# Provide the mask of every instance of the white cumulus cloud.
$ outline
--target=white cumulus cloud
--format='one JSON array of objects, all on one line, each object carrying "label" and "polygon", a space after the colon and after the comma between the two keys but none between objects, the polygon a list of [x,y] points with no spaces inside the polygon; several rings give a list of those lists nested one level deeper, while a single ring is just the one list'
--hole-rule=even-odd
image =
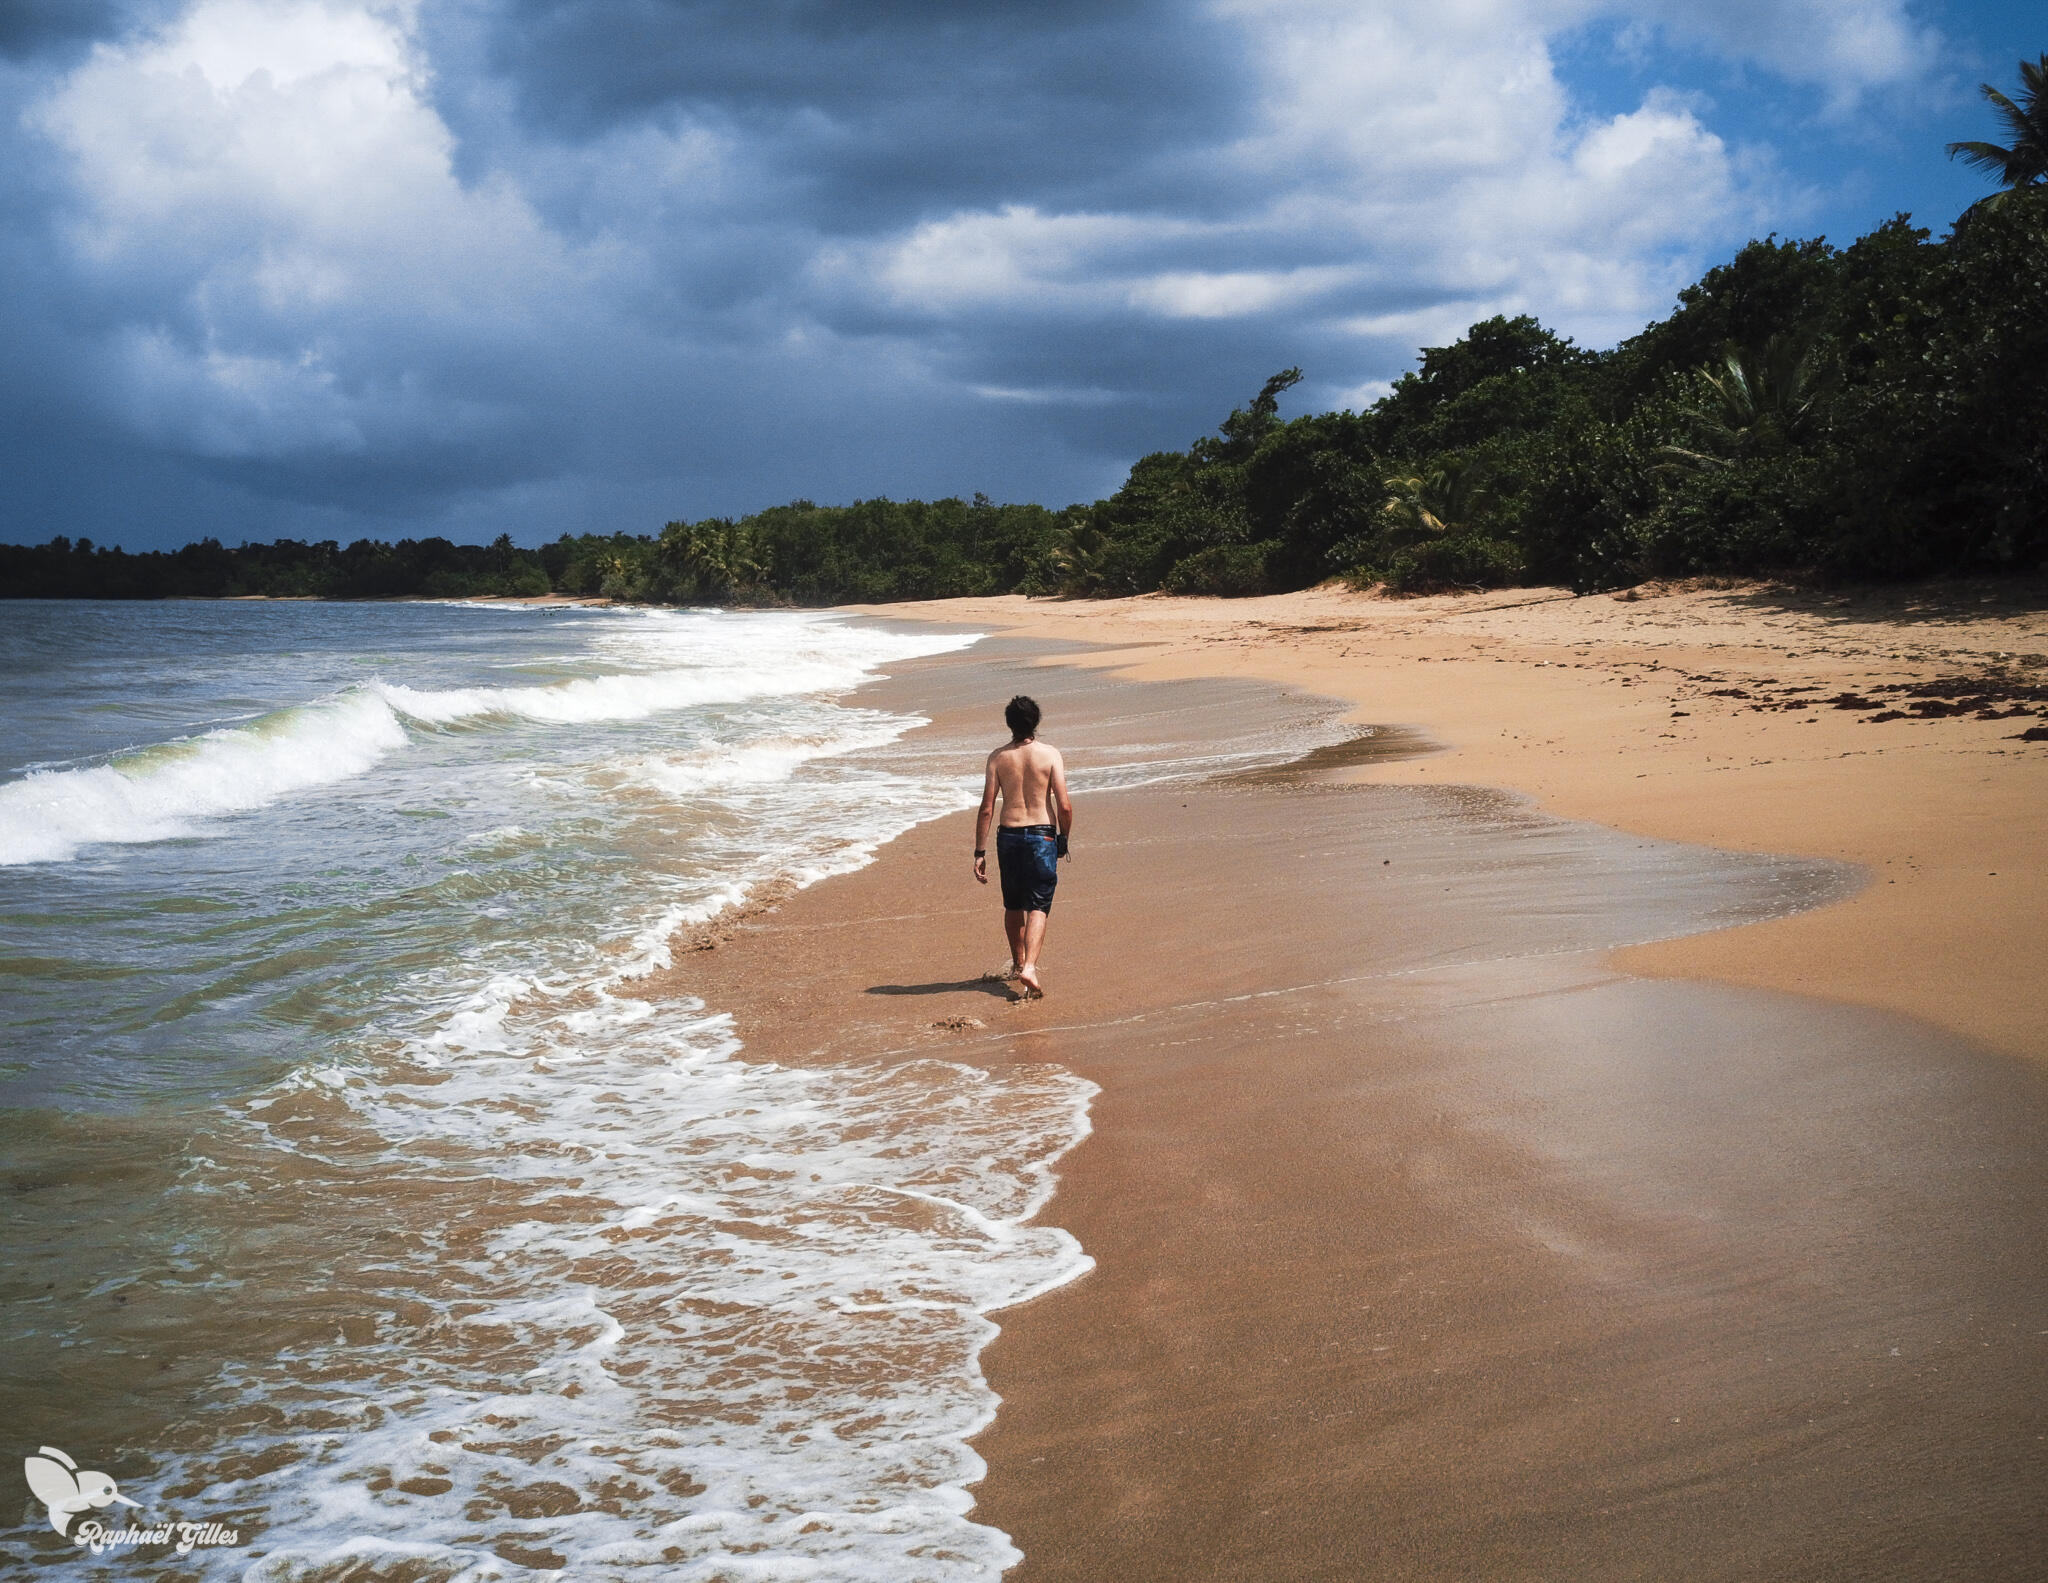
[{"label": "white cumulus cloud", "polygon": [[1901,0],[1626,0],[1605,10],[1637,23],[1659,25],[1680,42],[1703,45],[1731,60],[1754,63],[1792,81],[1818,86],[1829,108],[1844,109],[1869,89],[1918,79],[1934,65],[1942,44],[1937,30],[1914,20]]},{"label": "white cumulus cloud", "polygon": [[354,450],[427,432],[443,442],[472,428],[487,401],[433,395],[449,360],[529,334],[548,302],[578,288],[577,259],[505,178],[464,185],[453,172],[453,138],[424,95],[427,75],[403,10],[305,0],[203,0],[163,34],[99,47],[32,110],[31,123],[64,154],[71,187],[65,230],[82,276],[126,311],[102,345],[108,395],[150,436],[216,457]]}]

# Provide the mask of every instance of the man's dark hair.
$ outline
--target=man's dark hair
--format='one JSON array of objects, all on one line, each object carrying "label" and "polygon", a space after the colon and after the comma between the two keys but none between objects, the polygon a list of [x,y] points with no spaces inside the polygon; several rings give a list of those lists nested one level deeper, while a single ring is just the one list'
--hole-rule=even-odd
[{"label": "man's dark hair", "polygon": [[1018,695],[1010,700],[1005,709],[1005,720],[1015,740],[1021,741],[1034,736],[1042,716],[1041,708],[1030,696]]}]

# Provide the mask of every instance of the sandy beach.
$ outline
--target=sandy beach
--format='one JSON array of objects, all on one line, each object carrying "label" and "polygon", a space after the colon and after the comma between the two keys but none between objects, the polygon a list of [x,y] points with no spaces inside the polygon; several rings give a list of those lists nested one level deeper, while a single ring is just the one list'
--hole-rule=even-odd
[{"label": "sandy beach", "polygon": [[[1628,954],[1629,972],[1707,977],[1899,1010],[2021,1056],[2048,1058],[2048,992],[2040,978],[2039,922],[2048,912],[2048,743],[2014,738],[2048,722],[2048,589],[2038,584],[1958,583],[1843,594],[1705,588],[1575,598],[1561,590],[1509,590],[1483,596],[1380,600],[1328,589],[1254,600],[950,601],[896,612],[1034,636],[1146,648],[1107,656],[1117,674],[1137,679],[1198,675],[1253,677],[1346,699],[1357,722],[1414,726],[1446,751],[1357,773],[1357,779],[1389,783],[1511,786],[1560,816],[1725,849],[1808,854],[1867,866],[1872,884],[1847,906]],[[1987,674],[2034,697],[2030,718],[1915,717],[1896,688]],[[1871,707],[1833,708],[1826,700],[1868,694]]]},{"label": "sandy beach", "polygon": [[968,816],[935,820],[885,848],[878,863],[724,924],[682,955],[666,986],[731,1010],[750,1054],[787,1062],[937,1058],[974,1064],[1054,1063],[1099,1085],[1092,1136],[1064,1160],[1047,1220],[1076,1234],[1096,1267],[1074,1284],[1007,1312],[982,1363],[1004,1406],[977,1444],[989,1464],[976,1509],[1024,1550],[1019,1578],[2021,1578],[2036,1574],[2048,1456],[2048,1005],[2037,976],[2047,749],[2034,730],[2048,633],[2037,590],[1959,587],[1864,599],[1711,588],[1580,599],[1547,590],[1397,602],[1326,590],[1259,601],[961,602],[868,612],[1001,633],[969,658],[914,663],[869,692],[970,752],[1007,688],[1036,691],[1082,785],[1119,742],[1305,726],[1333,698],[1392,752],[1312,755],[1298,771],[1140,786],[1086,797],[1047,952],[1048,999],[1016,1008],[979,975],[1000,959],[996,904],[967,878]]}]

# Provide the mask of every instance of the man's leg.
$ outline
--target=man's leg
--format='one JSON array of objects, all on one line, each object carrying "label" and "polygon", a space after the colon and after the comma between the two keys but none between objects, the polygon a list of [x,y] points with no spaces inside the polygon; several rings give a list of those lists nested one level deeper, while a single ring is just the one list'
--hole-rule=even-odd
[{"label": "man's leg", "polygon": [[1049,914],[1043,911],[1033,910],[1023,915],[1021,954],[1017,959],[1018,978],[1033,993],[1042,993],[1037,970],[1037,961],[1049,919]]},{"label": "man's leg", "polygon": [[1004,916],[1005,931],[1010,951],[1009,976],[1015,976],[1025,961],[1027,919],[1034,915],[1021,910],[1006,910]]}]

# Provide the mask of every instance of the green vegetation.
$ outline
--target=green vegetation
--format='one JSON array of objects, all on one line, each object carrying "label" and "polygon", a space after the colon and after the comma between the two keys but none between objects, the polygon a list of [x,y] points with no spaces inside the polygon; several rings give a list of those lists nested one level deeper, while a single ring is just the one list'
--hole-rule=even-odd
[{"label": "green vegetation", "polygon": [[1188,450],[1144,456],[1111,498],[1061,511],[975,499],[782,506],[744,518],[668,524],[659,536],[565,537],[536,551],[435,540],[223,547],[212,541],[143,556],[66,542],[0,549],[0,596],[591,594],[646,601],[819,604],[1010,592],[1112,595],[1161,591],[1230,596],[1307,586],[1335,575],[1404,592],[1558,581],[1584,591],[1693,572],[1865,580],[2034,568],[2048,551],[2048,57],[2023,65],[2019,102],[1985,87],[2014,141],[1950,147],[2006,184],[1936,242],[1901,215],[1843,250],[1814,241],[1756,240],[1680,294],[1676,312],[1605,354],[1581,350],[1526,316],[1489,318],[1449,346],[1422,349],[1419,365],[1368,410],[1280,419],[1279,399],[1302,375],[1287,368]]},{"label": "green vegetation", "polygon": [[1037,505],[997,505],[978,495],[972,503],[871,500],[834,508],[798,502],[744,518],[668,524],[659,536],[565,536],[536,550],[519,549],[503,536],[490,546],[462,546],[437,538],[388,544],[289,541],[229,548],[207,539],[172,552],[130,553],[61,538],[33,547],[0,546],[0,597],[458,597],[568,594],[662,603],[834,603],[923,599],[1014,590],[1051,591],[1058,583],[1047,567],[1060,517]]},{"label": "green vegetation", "polygon": [[1584,353],[1528,317],[1488,319],[1451,346],[1424,349],[1420,366],[1368,411],[1277,420],[1269,398],[1297,376],[1289,369],[1222,427],[1223,438],[1143,459],[1113,498],[1070,515],[1060,586],[1083,593],[1246,592],[1300,586],[1334,574],[1407,592],[1556,580],[1587,590],[1688,573],[1773,574],[1836,580],[2015,570],[2038,565],[2048,547],[2048,193],[2019,190],[2005,204],[1978,208],[1938,244],[1900,217],[1844,250],[1818,242],[1757,241],[1681,294],[1678,311],[1607,354]]},{"label": "green vegetation", "polygon": [[34,547],[0,546],[0,597],[83,597],[107,599],[263,595],[275,597],[463,597],[481,594],[535,595],[549,593],[552,583],[539,555],[515,548],[507,536],[488,546],[462,546],[437,538],[388,544],[363,539],[343,548],[332,541],[308,544],[290,540],[228,548],[209,538],[170,552],[129,553],[60,537]]}]

